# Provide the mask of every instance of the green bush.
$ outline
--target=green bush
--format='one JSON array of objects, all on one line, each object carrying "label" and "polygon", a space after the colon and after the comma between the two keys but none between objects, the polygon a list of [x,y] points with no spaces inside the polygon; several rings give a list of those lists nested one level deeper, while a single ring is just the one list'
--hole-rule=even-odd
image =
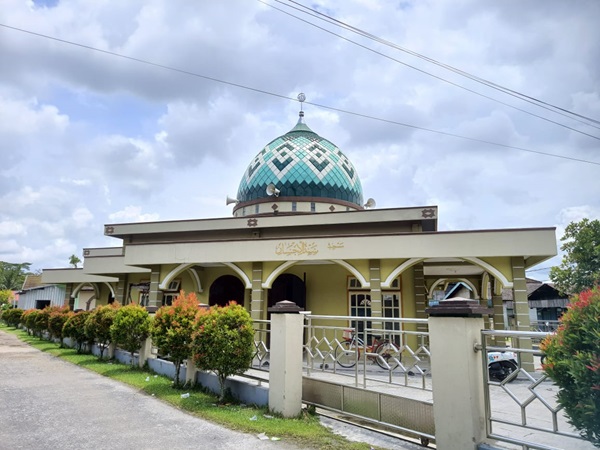
[{"label": "green bush", "polygon": [[194,293],[185,294],[182,290],[177,299],[174,301],[172,306],[165,306],[159,309],[154,318],[151,332],[154,345],[158,348],[160,353],[168,356],[175,366],[175,387],[180,385],[179,379],[180,367],[184,360],[191,358],[192,354],[191,344],[193,331],[196,317],[198,313],[198,299]]},{"label": "green bush", "polygon": [[17,327],[21,321],[22,313],[23,315],[23,310],[18,308],[7,309],[2,311],[1,319],[9,326],[13,327]]},{"label": "green bush", "polygon": [[63,346],[63,328],[68,318],[69,309],[67,305],[66,307],[58,308],[51,311],[48,320],[48,329],[53,338],[59,339],[61,349]]},{"label": "green bush", "polygon": [[111,337],[113,342],[121,348],[129,352],[131,356],[131,364],[133,365],[133,357],[135,352],[139,350],[150,334],[151,320],[146,309],[136,304],[131,304],[119,308],[114,318],[113,323],[110,328]]},{"label": "green bush", "polygon": [[249,367],[254,353],[253,338],[254,334],[251,317],[243,307],[232,302],[228,307],[212,307],[208,312],[204,312],[198,315],[192,342],[193,359],[197,367],[203,370],[212,371],[216,374],[220,384],[220,402],[225,401],[225,381],[228,376],[244,373]]},{"label": "green bush", "polygon": [[84,331],[89,341],[91,342],[95,341],[98,345],[100,352],[99,359],[102,359],[105,350],[111,343],[111,328],[116,314],[120,306],[117,302],[111,304],[100,306],[91,312],[85,323],[85,329]]},{"label": "green bush", "polygon": [[587,439],[595,445],[600,447],[600,287],[580,293],[568,307],[555,334],[549,336],[541,343],[540,348],[546,355],[546,362],[543,367],[546,373],[559,386],[558,403],[563,406],[571,424]]},{"label": "green bush", "polygon": [[25,326],[29,335],[36,335],[36,321],[39,314],[40,310],[32,308],[25,311],[22,316],[22,322]]},{"label": "green bush", "polygon": [[34,325],[34,329],[39,337],[43,337],[45,332],[51,333],[49,329],[49,319],[52,312],[60,310],[60,307],[56,306],[48,306],[41,310],[40,310],[39,314],[35,316]]},{"label": "green bush", "polygon": [[69,312],[68,317],[63,327],[63,337],[71,338],[75,343],[77,352],[80,353],[83,351],[85,345],[88,341],[85,331],[85,323],[91,312],[89,311],[78,311],[77,313]]}]

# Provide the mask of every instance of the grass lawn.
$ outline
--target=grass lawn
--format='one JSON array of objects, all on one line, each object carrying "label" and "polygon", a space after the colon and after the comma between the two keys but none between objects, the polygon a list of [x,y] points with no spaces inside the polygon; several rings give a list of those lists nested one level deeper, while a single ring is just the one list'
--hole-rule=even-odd
[{"label": "grass lawn", "polygon": [[[363,450],[373,448],[367,444],[351,442],[333,433],[319,423],[318,417],[304,412],[299,418],[291,419],[272,417],[266,407],[234,404],[217,405],[217,397],[204,392],[199,388],[180,390],[172,387],[172,379],[155,374],[151,371],[125,365],[115,361],[99,360],[91,354],[78,354],[74,349],[60,348],[58,344],[28,335],[25,331],[0,324],[0,330],[14,334],[20,339],[35,348],[53,355],[69,362],[122,382],[196,416],[227,427],[231,429],[254,434],[264,433],[268,436],[279,438],[306,448]],[[189,397],[182,398],[181,393],[189,393]]]}]

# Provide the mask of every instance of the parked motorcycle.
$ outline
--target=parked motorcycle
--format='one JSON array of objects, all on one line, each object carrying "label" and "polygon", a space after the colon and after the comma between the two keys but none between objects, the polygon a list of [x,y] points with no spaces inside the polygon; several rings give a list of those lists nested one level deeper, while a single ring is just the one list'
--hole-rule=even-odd
[{"label": "parked motorcycle", "polygon": [[[502,381],[514,372],[518,370],[519,368],[517,360],[517,355],[515,352],[506,351],[502,352],[488,352],[488,367],[489,379],[498,381]],[[517,377],[513,377],[510,381],[513,381]]]}]

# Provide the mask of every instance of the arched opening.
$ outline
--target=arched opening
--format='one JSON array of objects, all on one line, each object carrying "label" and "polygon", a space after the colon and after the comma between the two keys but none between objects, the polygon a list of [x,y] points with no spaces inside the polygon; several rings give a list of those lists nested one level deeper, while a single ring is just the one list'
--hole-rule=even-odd
[{"label": "arched opening", "polygon": [[268,307],[272,307],[278,302],[285,300],[288,300],[293,302],[300,307],[304,309],[306,304],[306,288],[304,280],[293,274],[289,274],[281,274],[273,283],[268,295]]},{"label": "arched opening", "polygon": [[240,305],[244,306],[244,291],[245,291],[243,283],[236,277],[232,275],[223,275],[215,280],[212,284],[209,291],[209,305],[226,306],[230,301],[234,301]]}]

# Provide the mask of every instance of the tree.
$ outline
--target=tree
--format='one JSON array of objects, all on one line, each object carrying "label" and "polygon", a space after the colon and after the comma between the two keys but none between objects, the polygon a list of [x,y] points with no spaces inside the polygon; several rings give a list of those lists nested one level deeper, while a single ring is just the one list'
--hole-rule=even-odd
[{"label": "tree", "polygon": [[130,353],[131,357],[131,365],[133,365],[134,359],[134,353],[139,350],[144,342],[150,334],[151,320],[146,309],[136,304],[131,304],[122,307],[117,311],[110,329],[112,339],[115,344]]},{"label": "tree", "polygon": [[220,402],[225,401],[225,381],[228,376],[242,374],[249,368],[254,352],[253,338],[254,332],[250,315],[243,307],[232,302],[229,306],[223,307],[214,306],[208,311],[198,315],[192,345],[194,363],[202,370],[212,371],[216,374],[220,384]]},{"label": "tree", "polygon": [[565,294],[569,294],[583,291],[592,287],[600,281],[600,220],[591,221],[586,218],[578,222],[572,222],[566,227],[564,236],[560,240],[565,243],[560,248],[565,253],[560,266],[551,267],[550,277],[558,290]]},{"label": "tree", "polygon": [[31,265],[31,263],[11,263],[0,261],[0,289],[5,290],[20,290],[23,286],[24,281]]},{"label": "tree", "polygon": [[164,306],[158,310],[154,318],[151,331],[153,342],[158,348],[160,353],[168,356],[175,366],[175,386],[179,386],[179,379],[180,367],[184,360],[191,358],[192,352],[191,343],[195,323],[195,319],[198,313],[198,300],[194,292],[187,294],[182,290],[177,299],[173,302],[172,306]]},{"label": "tree", "polygon": [[14,298],[14,296],[12,290],[8,289],[1,289],[0,292],[0,307],[11,304]]},{"label": "tree", "polygon": [[116,302],[111,304],[100,306],[91,312],[85,323],[85,333],[89,341],[96,341],[100,351],[99,359],[102,359],[105,350],[111,342],[111,327],[120,305]]},{"label": "tree", "polygon": [[596,287],[592,290],[588,290],[576,295],[561,319],[561,323],[555,334],[550,335],[541,343],[540,348],[546,356],[546,362],[543,367],[546,373],[559,386],[558,403],[564,408],[570,422],[588,440],[600,447],[600,288]]},{"label": "tree", "polygon": [[79,263],[81,263],[81,260],[74,254],[72,254],[69,259],[69,264],[73,266],[73,268],[77,268]]}]

